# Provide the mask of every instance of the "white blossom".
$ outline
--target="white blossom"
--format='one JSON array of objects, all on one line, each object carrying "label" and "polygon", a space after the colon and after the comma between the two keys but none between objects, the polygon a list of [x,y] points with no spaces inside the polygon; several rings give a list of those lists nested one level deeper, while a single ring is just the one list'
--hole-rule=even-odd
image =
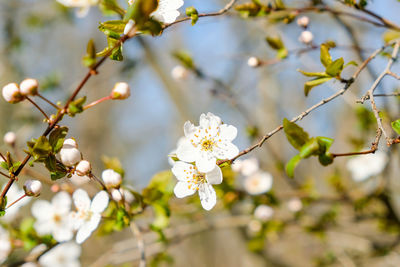
[{"label": "white blossom", "polygon": [[19,102],[24,99],[23,98],[22,94],[20,93],[18,85],[15,83],[9,83],[2,88],[2,95],[5,100],[6,101],[10,103],[15,103]]},{"label": "white blossom", "polygon": [[171,75],[173,79],[178,80],[183,80],[187,78],[189,74],[189,71],[184,67],[180,65],[176,65],[171,71]]},{"label": "white blossom", "polygon": [[269,191],[271,189],[273,181],[273,178],[271,174],[267,172],[262,171],[258,171],[258,172],[246,177],[244,181],[244,188],[249,194],[254,195],[262,194]]},{"label": "white blossom", "polygon": [[121,185],[122,181],[122,176],[118,173],[111,169],[107,169],[102,172],[102,178],[104,182],[107,187],[118,187]]},{"label": "white blossom", "polygon": [[74,203],[77,211],[71,213],[71,217],[75,230],[77,230],[76,241],[79,244],[83,243],[91,234],[98,226],[101,220],[101,213],[107,208],[109,200],[108,194],[104,191],[101,191],[95,195],[92,201],[90,199],[86,191],[79,189],[74,192],[73,197]]},{"label": "white blossom", "polygon": [[313,39],[313,33],[307,30],[302,32],[299,38],[299,40],[301,43],[308,44],[312,43]]},{"label": "white blossom", "polygon": [[17,137],[15,133],[13,132],[7,132],[4,136],[3,140],[5,144],[12,146],[15,144]]},{"label": "white blossom", "polygon": [[172,172],[176,177],[178,181],[174,189],[175,197],[181,198],[192,195],[197,191],[198,191],[200,199],[202,206],[205,210],[211,210],[215,206],[216,202],[216,193],[211,184],[220,184],[222,181],[222,173],[220,168],[215,164],[213,169],[209,172],[205,173],[199,172],[196,166],[181,161],[177,161],[172,168]]},{"label": "white blossom", "polygon": [[89,161],[85,160],[82,160],[77,164],[76,169],[76,174],[79,176],[84,176],[88,175],[91,171],[91,165]]},{"label": "white blossom", "polygon": [[247,227],[247,231],[248,230],[250,235],[254,235],[256,233],[260,232],[262,229],[262,223],[261,225],[260,221],[256,220],[252,220],[248,223]]},{"label": "white blossom", "polygon": [[[30,202],[31,198],[27,198],[25,197],[7,209],[5,215],[0,219],[9,222],[13,221],[16,218],[19,213],[20,208],[24,206]],[[18,199],[25,194],[24,190],[19,188],[17,184],[15,182],[10,188],[7,193],[7,201],[8,203],[12,203],[16,201]],[[3,188],[4,190],[4,185]]]},{"label": "white blossom", "polygon": [[73,242],[68,242],[66,243],[59,244],[43,255],[39,258],[39,262],[42,267],[77,267],[81,266],[80,263],[79,258],[81,254],[81,247]]},{"label": "white blossom", "polygon": [[196,165],[199,171],[204,173],[212,171],[216,164],[217,159],[230,159],[238,155],[239,151],[237,147],[231,142],[237,137],[237,131],[236,127],[222,123],[220,118],[209,112],[208,114],[201,114],[199,126],[195,126],[188,121],[184,125],[184,133],[186,138],[179,146],[177,150],[177,156],[181,161],[190,162],[195,162]]},{"label": "white blossom", "polygon": [[374,154],[360,155],[355,157],[351,159],[347,162],[347,168],[351,173],[353,180],[360,182],[365,180],[373,176],[377,175],[383,171],[388,161],[388,156],[383,152],[379,151]]},{"label": "white blossom", "polygon": [[24,185],[25,194],[28,196],[32,196],[36,197],[40,195],[42,187],[42,183],[40,181],[36,180],[27,180]]},{"label": "white blossom", "polygon": [[310,21],[309,17],[305,16],[303,16],[299,18],[298,17],[297,22],[298,26],[302,27],[307,28]]},{"label": "white blossom", "polygon": [[132,29],[133,29],[135,24],[133,20],[129,20],[126,24],[124,28],[124,32],[123,33],[124,35],[128,35],[128,33],[130,38],[133,33]]},{"label": "white blossom", "polygon": [[177,10],[184,5],[184,1],[182,0],[159,0],[157,9],[150,15],[159,21],[168,24],[173,23],[180,14],[181,13]]},{"label": "white blossom", "polygon": [[119,82],[115,84],[112,90],[111,95],[112,99],[116,100],[120,100],[127,99],[130,95],[130,88],[128,84],[124,82]]},{"label": "white blossom", "polygon": [[80,152],[77,147],[76,141],[75,140],[70,138],[71,139],[66,139],[63,144],[63,146],[59,153],[60,154],[60,158],[62,163],[67,166],[72,166],[79,162],[80,161],[82,157]]},{"label": "white blossom", "polygon": [[91,6],[94,5],[98,5],[96,4],[100,1],[98,0],[57,0],[59,3],[67,7],[79,8],[76,13],[77,16],[79,17],[83,17],[87,15]]},{"label": "white blossom", "polygon": [[19,87],[20,89],[21,94],[25,96],[32,96],[37,95],[38,91],[38,82],[36,79],[28,78],[26,79],[25,79],[21,82]]},{"label": "white blossom", "polygon": [[79,186],[80,186],[84,184],[89,182],[90,180],[91,179],[87,176],[81,176],[74,174],[73,174],[70,179],[70,180],[74,185]]},{"label": "white blossom", "polygon": [[258,67],[260,64],[260,60],[258,58],[254,57],[250,57],[247,62],[248,66],[252,67],[255,68],[253,67]]},{"label": "white blossom", "polygon": [[274,213],[274,209],[269,206],[265,205],[259,205],[254,211],[254,217],[259,220],[264,222],[270,220],[272,217]]},{"label": "white blossom", "polygon": [[298,198],[293,198],[289,200],[287,204],[288,209],[292,212],[299,212],[303,207],[302,201]]},{"label": "white blossom", "polygon": [[11,251],[12,245],[11,247],[11,242],[9,234],[9,232],[1,226],[0,227],[0,263],[4,262],[7,258],[9,254]]},{"label": "white blossom", "polygon": [[247,176],[251,175],[259,171],[259,163],[257,158],[251,157],[253,158],[250,158],[242,160],[239,159],[235,161],[232,165],[232,169],[236,172],[240,172],[242,175]]},{"label": "white blossom", "polygon": [[122,188],[118,189],[112,189],[111,193],[113,200],[118,202],[122,200],[123,198],[126,203],[130,204],[134,201],[134,197],[130,191]]},{"label": "white blossom", "polygon": [[59,242],[67,241],[72,239],[73,233],[71,225],[69,219],[69,214],[71,206],[71,198],[69,194],[65,192],[59,192],[53,198],[51,202],[43,200],[37,200],[32,206],[32,213],[36,220],[34,227],[38,234],[41,235],[52,234],[54,239]]}]

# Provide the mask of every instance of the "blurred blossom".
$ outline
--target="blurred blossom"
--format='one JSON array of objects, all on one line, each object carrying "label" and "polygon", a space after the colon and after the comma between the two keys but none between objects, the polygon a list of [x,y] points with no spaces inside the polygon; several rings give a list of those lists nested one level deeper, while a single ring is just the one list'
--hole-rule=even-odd
[{"label": "blurred blossom", "polygon": [[22,267],[38,267],[40,266],[36,263],[32,262],[27,262],[19,266]]},{"label": "blurred blossom", "polygon": [[259,220],[264,222],[270,220],[274,214],[274,209],[266,205],[260,205],[255,209],[254,213],[254,217]]},{"label": "blurred blossom", "polygon": [[113,189],[111,192],[111,193],[113,200],[118,202],[122,200],[124,197],[125,202],[129,204],[131,204],[134,200],[135,199],[131,192],[130,191],[126,189],[121,188],[119,189]]},{"label": "blurred blossom", "polygon": [[313,40],[313,36],[312,32],[308,31],[303,31],[300,36],[299,39],[300,42],[306,44],[311,44]]},{"label": "blurred blossom", "polygon": [[305,16],[303,16],[297,19],[297,24],[301,27],[307,28],[309,24],[310,20],[309,17]]},{"label": "blurred blossom", "polygon": [[196,166],[184,162],[178,161],[173,165],[172,171],[178,180],[178,182],[175,187],[174,190],[176,197],[181,198],[192,195],[197,191],[198,191],[202,207],[206,210],[211,210],[215,206],[216,202],[216,193],[211,184],[220,184],[222,181],[222,173],[220,168],[216,164],[214,169],[210,172],[204,173],[199,172]]},{"label": "blurred blossom", "polygon": [[88,14],[89,10],[92,5],[95,5],[100,1],[96,0],[57,0],[59,3],[67,7],[79,8],[78,9],[76,12],[77,17],[81,17],[80,18],[84,17]]},{"label": "blurred blossom", "polygon": [[113,188],[114,187],[116,188],[120,186],[122,182],[122,176],[118,173],[111,169],[107,169],[102,172],[102,179],[107,187]]},{"label": "blurred blossom", "polygon": [[12,146],[15,144],[17,137],[15,133],[13,132],[7,132],[4,136],[3,140],[5,144]]},{"label": "blurred blossom", "polygon": [[0,263],[4,262],[7,258],[9,254],[11,251],[11,243],[10,239],[9,232],[1,226],[0,227]]},{"label": "blurred blossom", "polygon": [[373,154],[360,155],[355,157],[351,159],[347,162],[347,168],[351,173],[352,177],[354,181],[359,182],[363,181],[373,176],[377,175],[383,171],[388,161],[388,158],[385,152],[379,151]]},{"label": "blurred blossom", "polygon": [[258,172],[246,177],[244,181],[244,188],[246,192],[252,195],[256,195],[265,193],[269,191],[272,188],[273,178],[271,174],[267,172],[262,171],[258,171]]},{"label": "blurred blossom", "polygon": [[59,242],[67,241],[72,239],[73,233],[71,225],[68,216],[70,211],[71,205],[71,198],[69,194],[65,192],[59,192],[53,198],[51,202],[43,200],[37,200],[32,206],[32,213],[36,220],[34,227],[38,234],[41,235],[52,234],[54,239]]},{"label": "blurred blossom", "polygon": [[189,71],[184,67],[180,65],[176,65],[171,71],[171,75],[173,79],[178,80],[183,80],[187,78],[189,74]]},{"label": "blurred blossom", "polygon": [[250,235],[256,233],[260,232],[262,229],[262,223],[261,225],[260,221],[256,220],[252,220],[248,223],[247,228]]},{"label": "blurred blossom", "polygon": [[[7,208],[5,215],[0,219],[9,222],[13,221],[16,218],[21,207],[22,207],[27,204],[28,204],[31,199],[32,198],[27,198],[25,197],[16,203],[8,209]],[[12,203],[18,199],[25,194],[25,190],[21,189],[14,183],[10,188],[7,193],[7,201],[8,203]],[[3,188],[4,190],[4,185]]]},{"label": "blurred blossom", "polygon": [[81,247],[73,242],[69,242],[65,243],[59,244],[39,258],[39,262],[42,267],[77,267],[81,266],[80,263],[79,258],[81,254]]},{"label": "blurred blossom", "polygon": [[289,200],[287,204],[288,209],[292,212],[299,212],[303,207],[302,201],[298,198],[293,198]]},{"label": "blurred blossom", "polygon": [[261,63],[259,59],[255,57],[250,57],[247,62],[248,66],[252,67],[255,68],[253,67],[258,67]]},{"label": "blurred blossom", "polygon": [[74,185],[79,186],[83,185],[84,184],[89,182],[90,180],[91,179],[87,176],[80,176],[76,174],[73,174],[70,179],[70,180]]},{"label": "blurred blossom", "polygon": [[180,14],[181,13],[177,10],[184,5],[184,1],[182,0],[160,0],[158,1],[158,5],[157,9],[150,15],[153,17],[157,20],[164,23],[173,23]]},{"label": "blurred blossom", "polygon": [[259,171],[259,163],[257,158],[253,157],[248,159],[242,160],[238,159],[233,163],[232,168],[235,172],[240,172],[242,175],[247,176],[251,175]]},{"label": "blurred blossom", "polygon": [[72,221],[74,229],[77,230],[76,242],[80,244],[84,242],[98,226],[101,220],[101,213],[107,208],[109,200],[109,196],[105,191],[101,191],[94,196],[93,200],[90,199],[86,191],[79,189],[74,192],[73,197],[74,203],[77,210],[76,212],[72,212],[70,217]]}]

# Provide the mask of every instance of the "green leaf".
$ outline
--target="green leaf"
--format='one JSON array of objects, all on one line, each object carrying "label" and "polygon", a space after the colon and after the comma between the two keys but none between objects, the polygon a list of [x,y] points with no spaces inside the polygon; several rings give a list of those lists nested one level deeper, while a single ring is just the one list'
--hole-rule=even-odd
[{"label": "green leaf", "polygon": [[110,35],[119,37],[124,31],[124,30],[126,23],[125,21],[121,20],[109,20],[111,21],[101,22],[99,26],[99,30],[106,34],[108,36]]},{"label": "green leaf", "polygon": [[173,195],[173,191],[175,184],[175,179],[173,179],[172,171],[164,171],[160,172],[153,176],[148,186],[143,190],[142,194],[144,199],[143,199],[146,203],[151,204],[158,200],[162,200],[166,201]]},{"label": "green leaf", "polygon": [[347,68],[346,67],[351,65],[355,66],[359,66],[358,65],[355,61],[351,61],[347,63],[346,63],[343,68]]},{"label": "green leaf", "polygon": [[188,69],[193,70],[195,69],[195,66],[194,61],[190,54],[184,51],[175,51],[174,53],[173,51],[173,56],[185,67]]},{"label": "green leaf", "polygon": [[68,116],[69,114],[72,118],[73,117],[78,113],[84,112],[83,111],[83,106],[86,101],[86,96],[79,98],[71,102],[68,107]]},{"label": "green leaf", "polygon": [[123,60],[122,49],[122,45],[115,47],[117,44],[119,40],[111,37],[108,37],[107,40],[108,44],[108,48],[107,52],[112,49],[114,49],[113,50],[110,56],[110,59],[118,61],[122,61]]},{"label": "green leaf", "polygon": [[322,44],[320,48],[320,60],[322,64],[326,67],[327,67],[332,63],[332,59],[329,51],[330,47],[328,45],[324,44]]},{"label": "green leaf", "polygon": [[161,34],[162,32],[162,24],[158,21],[153,19],[149,19],[149,20],[143,23],[142,25],[138,26],[138,31],[139,31],[143,34],[150,34],[153,36],[157,36]]},{"label": "green leaf", "polygon": [[332,163],[333,163],[334,158],[332,154],[330,153],[326,153],[324,154],[320,154],[319,157],[319,162],[324,166],[326,166]]},{"label": "green leaf", "polygon": [[315,138],[319,141],[318,142],[321,150],[321,153],[324,153],[329,150],[334,141],[334,139],[328,137],[324,137],[320,136]]},{"label": "green leaf", "polygon": [[385,32],[382,37],[385,43],[388,43],[396,39],[400,38],[400,33],[399,31],[389,30]]},{"label": "green leaf", "polygon": [[5,161],[1,161],[0,163],[0,167],[6,170],[9,170],[9,167],[7,162]]},{"label": "green leaf", "polygon": [[133,19],[137,25],[141,25],[147,21],[150,17],[150,14],[157,9],[158,4],[158,0],[135,0],[132,6],[128,8],[128,10],[125,17],[123,18],[126,20]]},{"label": "green leaf", "polygon": [[56,180],[64,177],[67,175],[67,171],[63,165],[61,163],[57,162],[56,157],[52,154],[43,162],[45,163],[45,167],[49,170],[51,179],[54,180]]},{"label": "green leaf", "polygon": [[399,135],[400,135],[400,119],[397,120],[391,123],[391,125],[394,131]]},{"label": "green leaf", "polygon": [[301,147],[299,155],[302,158],[307,158],[313,155],[318,155],[319,150],[320,146],[319,147],[318,139],[314,138],[311,138],[308,142]]},{"label": "green leaf", "polygon": [[324,83],[332,79],[332,77],[327,77],[325,78],[317,78],[309,81],[305,83],[304,88],[305,97],[306,96],[308,96],[309,92],[315,87]]},{"label": "green leaf", "polygon": [[304,75],[308,77],[328,77],[330,76],[326,74],[328,73],[322,72],[306,72],[299,69],[296,70],[298,71]]},{"label": "green leaf", "polygon": [[0,217],[4,216],[5,215],[5,211],[7,204],[7,196],[4,196],[0,201]]},{"label": "green leaf", "polygon": [[286,58],[288,56],[288,52],[286,48],[282,48],[278,50],[277,53],[277,58],[282,59]]},{"label": "green leaf", "polygon": [[286,165],[285,169],[287,174],[290,178],[293,178],[294,176],[294,171],[297,165],[298,165],[302,158],[298,155],[297,155],[292,158],[291,159]]},{"label": "green leaf", "polygon": [[340,76],[341,73],[343,69],[344,62],[343,58],[340,58],[334,61],[330,64],[328,66],[326,69],[326,73],[331,76],[334,77]]},{"label": "green leaf", "polygon": [[82,59],[84,66],[88,67],[92,67],[96,62],[96,51],[95,47],[94,42],[91,38],[87,45],[87,52],[85,56]]},{"label": "green leaf", "polygon": [[282,40],[281,40],[280,36],[276,35],[274,36],[267,36],[266,39],[267,42],[271,48],[275,50],[279,50],[285,47]]},{"label": "green leaf", "polygon": [[198,12],[193,6],[191,7],[187,7],[186,10],[186,15],[191,18],[192,24],[192,26],[195,25],[198,20]]},{"label": "green leaf", "polygon": [[52,151],[52,148],[47,137],[43,136],[42,136],[37,139],[38,140],[33,139],[32,141],[28,142],[29,151],[31,155],[34,159],[36,161],[43,161],[49,156]]},{"label": "green leaf", "polygon": [[163,205],[159,203],[155,203],[154,205],[153,203],[153,207],[155,215],[155,219],[152,224],[152,228],[153,227],[157,229],[162,229],[166,228],[169,224],[170,210],[168,206],[169,205]]},{"label": "green leaf", "polygon": [[119,6],[117,0],[100,0],[99,5],[99,7],[105,15],[113,15],[114,12],[120,15],[120,16],[124,16],[125,14],[125,10]]},{"label": "green leaf", "polygon": [[300,150],[302,146],[308,142],[309,138],[309,137],[308,133],[304,131],[301,127],[285,118],[283,121],[283,128],[287,138],[291,145],[298,150]]},{"label": "green leaf", "polygon": [[68,128],[64,126],[65,127],[60,127],[53,130],[50,134],[49,138],[49,142],[53,149],[54,154],[55,153],[58,153],[61,149],[63,145],[63,143],[68,132]]}]

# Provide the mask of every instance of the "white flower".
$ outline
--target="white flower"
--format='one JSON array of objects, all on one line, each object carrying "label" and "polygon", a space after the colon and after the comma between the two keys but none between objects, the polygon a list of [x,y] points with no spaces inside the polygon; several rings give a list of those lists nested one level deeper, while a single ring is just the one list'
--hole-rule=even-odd
[{"label": "white flower", "polygon": [[39,258],[39,262],[42,267],[77,267],[81,266],[80,263],[79,258],[81,254],[81,247],[73,242],[68,242],[60,244],[53,248],[49,251],[44,254]]},{"label": "white flower", "polygon": [[67,166],[72,166],[79,162],[80,161],[82,157],[80,152],[77,147],[76,141],[75,140],[70,138],[71,139],[66,139],[63,144],[63,146],[59,153],[60,154],[60,158],[62,163]]},{"label": "white flower", "polygon": [[[14,204],[14,205],[7,209],[5,215],[0,219],[10,223],[12,221],[16,218],[21,207],[22,207],[29,203],[31,199],[25,197],[19,201]],[[15,182],[10,188],[8,192],[7,193],[7,201],[8,203],[12,203],[18,199],[25,194],[24,190],[20,189]],[[4,185],[3,188],[4,190]]]},{"label": "white flower", "polygon": [[90,180],[91,179],[87,176],[81,176],[74,174],[73,174],[70,179],[70,180],[74,185],[79,186],[80,186],[84,184],[89,182]]},{"label": "white flower", "polygon": [[25,194],[28,196],[32,196],[36,197],[40,195],[42,187],[42,185],[40,181],[36,180],[27,180],[24,185]]},{"label": "white flower", "polygon": [[90,6],[95,5],[100,1],[98,0],[57,0],[59,3],[65,6],[70,7],[79,8],[76,13],[77,16],[79,17],[83,17],[87,15],[89,11],[90,7]]},{"label": "white flower", "polygon": [[124,82],[119,82],[115,84],[112,90],[111,95],[112,99],[116,100],[120,100],[127,99],[130,95],[130,88],[128,84]]},{"label": "white flower", "polygon": [[240,172],[242,175],[247,176],[251,175],[255,173],[259,170],[259,164],[258,159],[253,157],[254,158],[251,158],[243,160],[236,160],[232,165],[232,169],[236,172]]},{"label": "white flower", "polygon": [[79,244],[83,243],[99,225],[101,218],[101,213],[107,208],[109,200],[108,194],[104,191],[101,191],[95,195],[92,201],[90,199],[86,191],[79,189],[74,192],[73,197],[74,203],[77,211],[71,213],[71,217],[74,225],[74,227],[77,231],[76,242]]},{"label": "white flower", "polygon": [[260,64],[260,60],[258,58],[254,57],[250,57],[247,62],[248,66],[252,67],[255,68],[253,67],[258,67]]},{"label": "white flower", "polygon": [[309,17],[305,16],[303,16],[299,18],[298,17],[297,22],[298,26],[302,27],[307,28],[308,25],[310,20]]},{"label": "white flower", "polygon": [[313,36],[312,32],[308,31],[303,31],[300,36],[299,39],[300,42],[306,44],[310,44],[313,40]]},{"label": "white flower", "polygon": [[32,213],[36,220],[34,227],[38,234],[41,235],[52,234],[54,239],[59,242],[67,241],[72,239],[73,233],[69,219],[68,215],[69,215],[71,204],[71,198],[69,194],[65,192],[59,192],[53,198],[51,202],[43,200],[37,200],[32,206]]},{"label": "white flower", "polygon": [[255,195],[262,194],[269,191],[271,189],[273,181],[273,178],[271,174],[267,172],[259,171],[245,178],[244,183],[244,187],[247,192],[252,195]]},{"label": "white flower", "polygon": [[222,173],[220,169],[217,165],[214,165],[214,169],[209,172],[205,173],[199,172],[196,166],[184,162],[178,161],[173,165],[172,171],[178,180],[178,182],[175,187],[174,190],[176,197],[181,198],[191,195],[198,191],[200,199],[202,206],[205,210],[211,210],[215,206],[216,202],[216,193],[211,184],[220,184],[222,181]]},{"label": "white flower", "polygon": [[115,187],[115,188],[120,186],[122,182],[122,178],[120,174],[111,169],[107,169],[102,172],[102,178],[104,182],[107,187]]},{"label": "white flower", "polygon": [[9,83],[2,88],[2,93],[4,100],[10,103],[15,103],[19,102],[24,99],[23,98],[22,94],[20,93],[18,85],[15,83]]},{"label": "white flower", "polygon": [[85,160],[81,160],[76,167],[76,174],[79,176],[84,176],[88,175],[91,171],[91,165],[89,161]]},{"label": "white flower", "polygon": [[26,96],[30,95],[31,96],[37,95],[38,91],[38,82],[36,79],[28,78],[26,79],[24,79],[20,84],[19,88],[22,95]]},{"label": "white flower", "polygon": [[7,132],[4,136],[3,140],[5,144],[12,146],[15,144],[17,137],[15,133],[13,132]]},{"label": "white flower", "polygon": [[11,251],[12,246],[11,245],[10,239],[9,232],[1,226],[0,227],[0,263],[4,262],[7,258],[9,254]]},{"label": "white flower", "polygon": [[27,262],[25,263],[19,266],[22,267],[39,267],[39,265],[33,262]]},{"label": "white flower", "polygon": [[118,189],[112,189],[111,193],[113,200],[117,201],[118,202],[124,199],[126,203],[130,204],[134,201],[134,197],[130,191],[122,188]]},{"label": "white flower", "polygon": [[135,24],[133,20],[129,20],[126,24],[124,28],[124,32],[123,33],[124,35],[128,35],[128,33],[130,38],[133,33],[132,30],[133,29]]},{"label": "white flower", "polygon": [[171,75],[173,79],[178,80],[183,80],[187,78],[189,74],[189,71],[184,67],[180,65],[176,65],[171,71]]},{"label": "white flower", "polygon": [[374,154],[361,155],[350,159],[347,163],[347,168],[351,173],[353,180],[359,182],[363,181],[372,176],[374,176],[382,172],[387,164],[388,158],[385,152],[378,151]]},{"label": "white flower", "polygon": [[288,209],[292,212],[299,212],[303,207],[302,201],[300,199],[296,198],[293,198],[289,200],[287,204]]},{"label": "white flower", "polygon": [[180,14],[181,13],[177,10],[182,6],[183,6],[184,2],[183,0],[160,0],[158,1],[158,5],[157,9],[150,15],[159,21],[165,23],[173,23]]},{"label": "white flower", "polygon": [[186,139],[181,143],[177,150],[177,157],[181,160],[187,162],[195,162],[199,171],[204,173],[212,171],[216,164],[217,159],[230,159],[238,155],[239,151],[237,147],[231,141],[237,137],[237,131],[236,127],[222,123],[220,118],[209,112],[207,115],[201,113],[199,126],[195,126],[188,121],[184,125],[184,131]]},{"label": "white flower", "polygon": [[262,229],[262,223],[261,225],[260,221],[256,220],[252,220],[248,223],[247,228],[247,229],[249,233],[251,236],[255,234],[256,233],[260,232]]},{"label": "white flower", "polygon": [[258,205],[254,212],[254,217],[259,220],[264,222],[270,220],[274,213],[274,209],[266,205]]}]

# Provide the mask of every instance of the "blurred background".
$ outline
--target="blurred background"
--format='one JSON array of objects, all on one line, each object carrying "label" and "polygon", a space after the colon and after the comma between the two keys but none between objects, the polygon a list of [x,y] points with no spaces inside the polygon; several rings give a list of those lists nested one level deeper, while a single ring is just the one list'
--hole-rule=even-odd
[{"label": "blurred background", "polygon": [[[221,17],[201,18],[194,27],[188,21],[169,28],[159,37],[142,36],[128,41],[124,46],[124,62],[107,61],[87,84],[80,95],[87,95],[89,102],[107,95],[116,82],[125,81],[131,85],[132,96],[125,101],[108,101],[72,118],[65,118],[62,122],[70,128],[69,135],[75,137],[84,156],[92,162],[95,174],[103,171],[102,156],[116,157],[120,159],[126,172],[125,178],[137,190],[145,187],[152,176],[158,172],[170,168],[167,155],[176,147],[176,142],[183,134],[183,124],[187,119],[197,124],[200,113],[212,112],[239,129],[235,144],[242,150],[254,143],[259,137],[280,125],[283,119],[296,116],[312,105],[343,87],[339,82],[330,82],[314,89],[306,99],[302,86],[308,79],[296,70],[322,71],[318,49],[299,54],[291,53],[288,58],[274,64],[253,68],[247,65],[248,58],[254,56],[263,60],[272,60],[277,56],[265,40],[266,36],[279,35],[289,51],[307,47],[298,41],[302,29],[295,24],[273,23],[266,18],[244,19],[235,11]],[[2,0],[0,4],[0,83],[18,82],[27,77],[38,78],[42,94],[54,101],[64,101],[88,71],[82,64],[87,42],[93,38],[99,51],[107,45],[104,34],[97,29],[99,22],[119,17],[106,17],[94,6],[85,18],[76,18],[73,9],[67,9],[53,0]],[[265,253],[250,253],[242,230],[227,229],[211,231],[183,240],[169,250],[175,259],[174,266],[316,266],[396,266],[400,266],[400,256],[393,247],[385,254],[376,253],[376,242],[397,239],[397,231],[383,234],[375,221],[353,221],[353,206],[338,202],[339,219],[323,238],[303,233],[299,222],[290,225],[284,233],[269,238]],[[339,177],[353,195],[366,193],[383,180],[388,183],[394,200],[398,199],[399,185],[398,153],[394,146],[389,152],[382,143],[381,149],[391,154],[391,160],[383,174],[362,184],[353,182],[345,166],[347,158],[338,158],[330,167],[322,167],[314,157],[300,163],[294,180],[288,180],[282,167],[296,152],[286,140],[284,134],[278,133],[252,154],[260,160],[262,168],[274,176],[273,190],[277,196],[288,194],[293,191],[293,185],[303,188],[308,186],[320,196],[334,196],[335,192],[329,184],[333,177]],[[368,121],[370,114],[369,105],[355,104],[385,67],[387,59],[380,56],[370,64],[348,93],[307,116],[300,124],[313,136],[326,136],[336,139],[330,151],[339,153],[352,151],[369,146],[375,136],[375,121]],[[346,62],[353,60],[359,63],[383,44],[382,36],[386,30],[348,17],[337,17],[327,13],[308,13],[315,45],[333,39],[339,47],[332,50],[333,58],[344,57]],[[17,144],[21,152],[27,141],[40,135],[45,127],[40,114],[27,103],[13,105],[0,101],[0,135],[12,130],[18,134]],[[174,79],[170,71],[179,63],[172,54],[177,51],[185,51],[191,55],[197,68],[205,75],[198,77],[192,72],[184,79]],[[396,0],[368,1],[368,9],[399,24],[400,4]],[[200,12],[218,11],[228,1],[210,0],[186,0],[181,12],[193,5]],[[111,249],[109,243],[92,241],[84,246],[83,266],[89,266],[98,256],[98,251]],[[399,119],[398,101],[394,98],[376,100],[386,118]],[[399,87],[395,79],[387,78],[378,86],[377,93],[392,92]],[[333,207],[331,203],[322,203],[313,207],[307,220],[312,220]],[[285,4],[293,7],[307,5],[310,1],[289,1]],[[323,1],[327,5],[345,10],[344,6],[334,1]],[[343,77],[350,77],[357,68],[352,66],[345,69]],[[110,240],[123,240],[126,234],[111,235]],[[399,203],[393,201],[396,215],[400,210]],[[200,219],[212,217],[211,213],[200,215]],[[54,110],[40,102],[49,113]],[[89,247],[97,245],[95,254]],[[400,70],[395,64],[393,72]],[[2,152],[9,149],[1,145]]]}]

